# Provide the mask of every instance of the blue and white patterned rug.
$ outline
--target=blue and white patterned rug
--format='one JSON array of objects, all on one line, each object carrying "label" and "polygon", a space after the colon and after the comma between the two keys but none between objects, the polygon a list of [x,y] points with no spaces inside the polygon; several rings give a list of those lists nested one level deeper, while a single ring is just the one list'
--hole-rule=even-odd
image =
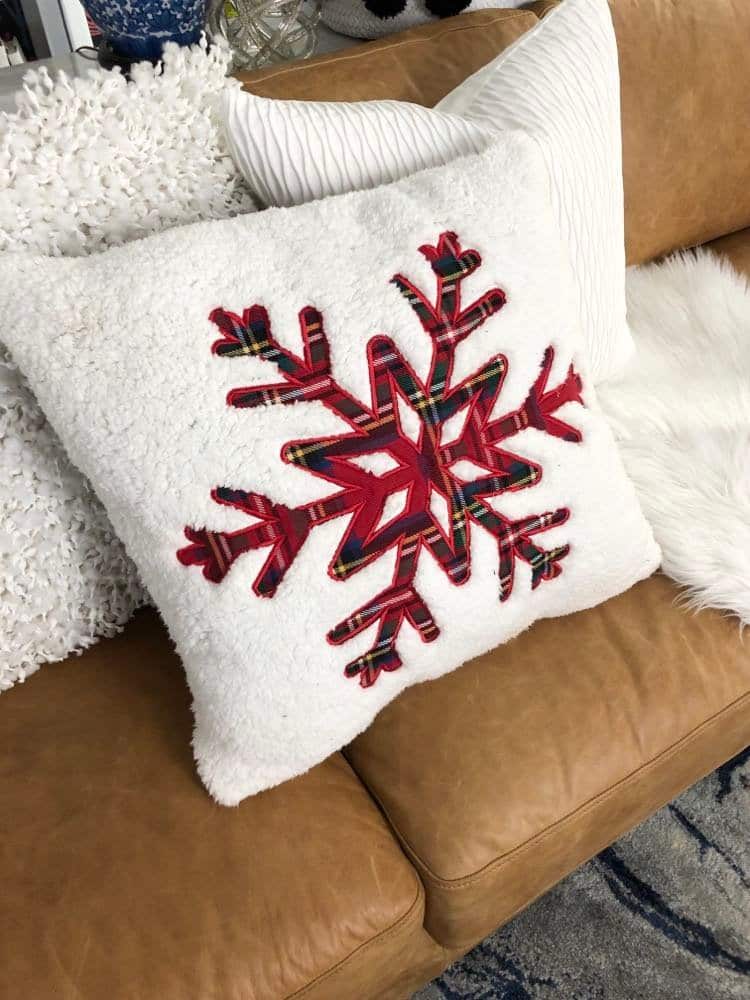
[{"label": "blue and white patterned rug", "polygon": [[494,933],[417,995],[413,1000],[750,1000],[750,747],[574,873],[500,931]]}]

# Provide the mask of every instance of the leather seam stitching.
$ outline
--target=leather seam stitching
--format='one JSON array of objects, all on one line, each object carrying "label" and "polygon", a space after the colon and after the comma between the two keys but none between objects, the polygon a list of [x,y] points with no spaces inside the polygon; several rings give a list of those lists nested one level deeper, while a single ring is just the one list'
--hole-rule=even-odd
[{"label": "leather seam stitching", "polygon": [[692,742],[705,730],[713,727],[724,716],[733,712],[745,702],[750,702],[750,691],[747,691],[659,754],[647,761],[612,785],[567,814],[556,820],[531,838],[500,855],[470,875],[455,879],[444,879],[436,875],[422,859],[409,841],[399,830],[380,798],[368,788],[419,870],[435,887],[444,890],[457,890],[473,884],[529,850],[541,844],[572,819],[587,815],[599,804],[610,798],[623,786],[631,784],[642,773],[651,770],[658,764],[673,757],[687,745]]},{"label": "leather seam stitching", "polygon": [[[417,888],[416,894],[408,909],[393,923],[368,940],[363,942],[334,965],[320,974],[314,979],[293,993],[287,995],[286,1000],[296,1000],[305,996],[311,990],[334,974],[357,956],[362,954],[376,944],[391,937],[397,932],[413,922],[414,914],[419,914],[419,904],[425,899],[422,884],[417,873],[414,872]],[[419,923],[421,928],[422,922],[420,918]]]},{"label": "leather seam stitching", "polygon": [[[379,49],[393,51],[405,46],[419,44],[427,44],[452,33],[476,30],[489,27],[495,24],[527,17],[530,14],[535,17],[531,11],[525,10],[501,11],[501,15],[490,20],[468,25],[457,25],[438,33],[431,35],[427,38],[415,38],[395,43],[381,42]],[[251,87],[255,83],[261,84],[308,69],[311,64],[301,61],[298,65],[286,67],[257,81],[239,81],[244,89],[246,83]],[[325,60],[325,66],[361,57],[362,49],[356,45],[352,47],[353,51],[346,50],[346,54],[338,55]],[[374,45],[370,51],[378,51]]]}]

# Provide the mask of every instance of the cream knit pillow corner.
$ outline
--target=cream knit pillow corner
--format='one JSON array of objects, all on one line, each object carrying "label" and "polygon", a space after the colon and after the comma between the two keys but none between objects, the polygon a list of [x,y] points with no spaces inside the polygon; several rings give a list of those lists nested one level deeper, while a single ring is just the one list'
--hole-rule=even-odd
[{"label": "cream knit pillow corner", "polygon": [[618,56],[607,0],[566,0],[525,35],[442,100],[434,110],[392,101],[337,103],[267,100],[238,90],[224,97],[229,146],[250,186],[266,205],[292,205],[342,192],[374,186],[485,148],[498,132],[519,128],[536,139],[547,161],[558,222],[574,263],[574,279],[581,322],[595,382],[617,374],[628,360],[634,346],[626,323],[624,223]]}]

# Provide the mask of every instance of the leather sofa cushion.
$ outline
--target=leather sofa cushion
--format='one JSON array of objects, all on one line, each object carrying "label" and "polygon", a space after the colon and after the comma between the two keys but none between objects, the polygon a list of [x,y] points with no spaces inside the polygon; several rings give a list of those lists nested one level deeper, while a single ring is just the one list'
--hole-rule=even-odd
[{"label": "leather sofa cushion", "polygon": [[0,713],[0,996],[69,1000],[185,1000],[190,997],[253,1000],[303,995],[310,1000],[349,1000],[353,997],[402,996],[438,972],[447,960],[423,930],[423,889],[373,802],[340,754],[299,778],[229,809],[214,805],[196,777],[190,750],[191,714],[183,672],[155,612],[141,612],[118,639],[104,641],[82,656],[47,668],[1,697]]},{"label": "leather sofa cushion", "polygon": [[261,96],[286,99],[351,101],[385,99],[408,101],[431,107],[467,77],[485,64],[536,23],[536,16],[528,11],[491,9],[471,12],[406,31],[390,37],[303,62],[236,74],[246,88]]},{"label": "leather sofa cushion", "polygon": [[694,615],[676,606],[677,588],[659,574],[603,605],[565,618],[541,622],[509,644],[440,679],[411,688],[383,710],[371,727],[346,752],[355,770],[376,797],[424,881],[427,893],[426,928],[439,943],[457,949],[469,946],[508,919],[586,859],[750,742],[750,656],[735,622],[713,611]]}]

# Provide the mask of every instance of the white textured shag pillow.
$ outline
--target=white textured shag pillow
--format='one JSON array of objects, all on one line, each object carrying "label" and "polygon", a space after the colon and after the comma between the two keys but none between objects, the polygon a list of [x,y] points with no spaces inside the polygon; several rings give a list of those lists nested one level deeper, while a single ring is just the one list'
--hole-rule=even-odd
[{"label": "white textured shag pillow", "polygon": [[291,205],[350,190],[371,187],[485,148],[501,130],[523,129],[538,141],[548,165],[556,214],[574,263],[574,284],[595,383],[620,372],[632,352],[632,340],[626,323],[624,221],[618,56],[612,20],[606,0],[566,0],[526,34],[442,100],[433,111],[410,103],[388,101],[349,103],[268,100],[237,90],[227,93],[224,106],[231,150],[249,185],[266,205]]},{"label": "white textured shag pillow", "polygon": [[[14,115],[0,115],[0,253],[29,250],[55,255],[83,255],[172,226],[201,219],[224,217],[253,210],[252,199],[225,146],[217,105],[222,90],[236,83],[225,80],[229,56],[220,46],[185,49],[167,45],[162,68],[144,64],[133,67],[131,83],[118,73],[93,68],[87,78],[53,80],[44,70],[28,74]],[[90,487],[70,463],[30,391],[1,348],[7,331],[7,318],[0,313],[0,692],[34,671],[41,663],[63,658],[118,630],[145,598],[138,576]]]},{"label": "white textured shag pillow", "polygon": [[548,203],[548,176],[533,142],[509,133],[499,147],[380,189],[173,231],[83,261],[10,257],[0,264],[0,309],[8,318],[10,347],[75,461],[90,478],[170,628],[194,695],[196,758],[204,782],[225,805],[303,772],[352,739],[405,686],[442,674],[516,634],[539,618],[569,613],[605,600],[652,572],[660,557],[606,425],[587,390],[569,269]]}]

